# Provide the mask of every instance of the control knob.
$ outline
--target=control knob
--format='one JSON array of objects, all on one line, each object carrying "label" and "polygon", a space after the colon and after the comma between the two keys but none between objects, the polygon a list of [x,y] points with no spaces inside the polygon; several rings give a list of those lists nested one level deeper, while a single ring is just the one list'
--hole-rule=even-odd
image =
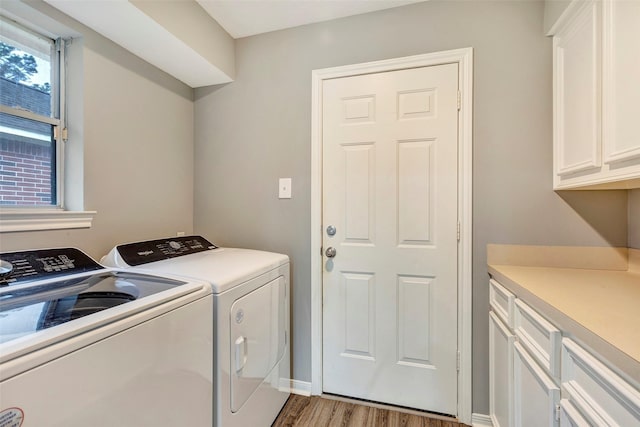
[{"label": "control knob", "polygon": [[13,264],[7,261],[3,260],[0,259],[0,278],[3,278],[9,275],[10,275],[13,270]]}]

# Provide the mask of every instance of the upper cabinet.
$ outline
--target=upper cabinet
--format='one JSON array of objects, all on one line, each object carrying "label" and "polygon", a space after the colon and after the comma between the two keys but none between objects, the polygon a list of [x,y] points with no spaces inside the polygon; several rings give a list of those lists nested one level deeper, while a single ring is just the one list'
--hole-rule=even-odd
[{"label": "upper cabinet", "polygon": [[553,36],[554,92],[554,189],[640,188],[640,1],[618,0],[576,0],[570,4],[549,32]]}]

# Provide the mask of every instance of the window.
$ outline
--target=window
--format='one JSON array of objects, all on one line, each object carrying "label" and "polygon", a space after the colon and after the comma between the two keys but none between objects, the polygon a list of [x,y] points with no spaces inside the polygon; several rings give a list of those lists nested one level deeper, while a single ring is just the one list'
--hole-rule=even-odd
[{"label": "window", "polygon": [[20,207],[36,208],[41,207],[62,208],[61,187],[61,165],[64,131],[64,80],[64,45],[62,39],[54,40],[32,31],[0,16],[0,181],[0,208]]}]

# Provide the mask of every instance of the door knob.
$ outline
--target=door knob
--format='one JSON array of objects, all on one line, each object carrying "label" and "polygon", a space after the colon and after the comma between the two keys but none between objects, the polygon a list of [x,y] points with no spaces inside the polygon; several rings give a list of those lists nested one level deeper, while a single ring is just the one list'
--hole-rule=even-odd
[{"label": "door knob", "polygon": [[336,249],[332,247],[328,247],[325,252],[325,254],[328,258],[332,258],[336,256]]}]

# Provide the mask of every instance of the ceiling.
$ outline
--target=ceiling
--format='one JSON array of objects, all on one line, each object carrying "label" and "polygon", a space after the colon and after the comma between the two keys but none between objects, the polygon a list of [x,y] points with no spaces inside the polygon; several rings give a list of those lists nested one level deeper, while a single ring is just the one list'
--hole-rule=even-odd
[{"label": "ceiling", "polygon": [[[164,0],[43,0],[138,56],[193,88],[232,82],[235,76],[234,61],[234,39],[292,27],[387,9],[428,0]],[[221,30],[212,20],[216,21],[228,34]],[[204,16],[202,9],[209,15]],[[207,32],[213,28],[215,32]]]},{"label": "ceiling", "polygon": [[205,11],[213,18],[235,39],[262,33],[318,22],[385,9],[401,6],[427,0],[196,0]]}]

